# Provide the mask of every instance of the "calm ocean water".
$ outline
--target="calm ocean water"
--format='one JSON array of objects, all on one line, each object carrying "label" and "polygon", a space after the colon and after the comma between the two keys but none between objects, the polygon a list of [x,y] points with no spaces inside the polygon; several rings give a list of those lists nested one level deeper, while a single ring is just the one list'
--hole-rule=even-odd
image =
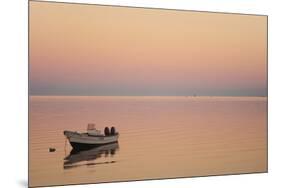
[{"label": "calm ocean water", "polygon": [[[29,129],[29,166],[30,186],[36,186],[85,183],[93,183],[109,181],[117,181],[181,177],[260,172],[267,171],[267,98],[261,97],[79,97],[67,97],[63,96],[55,97],[31,96],[30,100]],[[87,123],[95,123],[97,128],[102,130],[106,126],[115,126],[120,134],[119,143],[109,145],[78,153],[72,153],[70,144],[66,140],[63,134],[63,130],[86,131]],[[53,147],[57,150],[51,154],[48,147]]]}]

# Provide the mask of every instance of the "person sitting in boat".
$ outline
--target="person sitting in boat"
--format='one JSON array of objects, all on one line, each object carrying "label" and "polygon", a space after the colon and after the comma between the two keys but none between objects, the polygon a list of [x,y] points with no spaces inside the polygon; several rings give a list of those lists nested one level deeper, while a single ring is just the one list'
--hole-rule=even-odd
[{"label": "person sitting in boat", "polygon": [[104,131],[104,135],[107,136],[112,135],[116,135],[117,134],[116,130],[114,126],[112,126],[110,130],[108,127],[105,127]]}]

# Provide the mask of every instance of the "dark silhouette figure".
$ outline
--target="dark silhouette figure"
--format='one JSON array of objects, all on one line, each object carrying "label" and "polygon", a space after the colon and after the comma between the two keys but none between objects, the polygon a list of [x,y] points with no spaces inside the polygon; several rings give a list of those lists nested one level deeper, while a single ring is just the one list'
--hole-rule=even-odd
[{"label": "dark silhouette figure", "polygon": [[116,134],[116,130],[115,127],[111,127],[110,133],[112,134],[110,135],[115,135]]},{"label": "dark silhouette figure", "polygon": [[111,135],[110,134],[110,132],[108,127],[105,127],[104,132],[105,136]]}]

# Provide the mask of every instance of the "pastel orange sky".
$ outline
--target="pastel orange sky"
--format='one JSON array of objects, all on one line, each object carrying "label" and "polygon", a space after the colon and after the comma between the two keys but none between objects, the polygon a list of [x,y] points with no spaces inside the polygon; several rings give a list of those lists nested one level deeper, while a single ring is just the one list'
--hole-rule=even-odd
[{"label": "pastel orange sky", "polygon": [[267,16],[210,13],[202,12],[136,8],[42,2],[30,1],[29,43],[30,73],[30,95],[191,95],[195,94],[202,95],[263,96],[267,96]]}]

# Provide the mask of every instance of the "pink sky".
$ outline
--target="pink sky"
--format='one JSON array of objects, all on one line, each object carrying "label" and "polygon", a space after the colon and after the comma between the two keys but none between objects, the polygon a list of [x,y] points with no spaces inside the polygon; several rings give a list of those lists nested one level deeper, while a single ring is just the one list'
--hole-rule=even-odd
[{"label": "pink sky", "polygon": [[37,2],[30,1],[30,95],[191,95],[195,94],[202,95],[245,95],[262,96],[267,95],[267,16],[257,16],[230,14],[204,13],[198,12],[150,9],[72,4]]}]

